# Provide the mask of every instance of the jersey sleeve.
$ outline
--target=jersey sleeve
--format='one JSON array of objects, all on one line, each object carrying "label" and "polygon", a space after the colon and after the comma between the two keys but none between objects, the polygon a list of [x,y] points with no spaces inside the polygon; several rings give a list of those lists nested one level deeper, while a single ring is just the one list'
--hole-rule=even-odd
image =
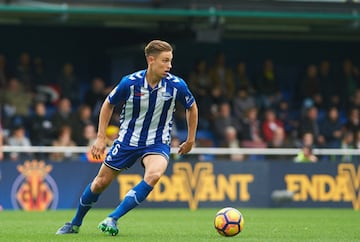
[{"label": "jersey sleeve", "polygon": [[129,95],[129,89],[128,80],[125,76],[119,83],[110,93],[107,98],[110,104],[115,105],[116,105],[125,101],[126,101]]},{"label": "jersey sleeve", "polygon": [[184,80],[180,79],[180,84],[178,90],[178,99],[186,109],[189,109],[195,101],[195,99]]}]

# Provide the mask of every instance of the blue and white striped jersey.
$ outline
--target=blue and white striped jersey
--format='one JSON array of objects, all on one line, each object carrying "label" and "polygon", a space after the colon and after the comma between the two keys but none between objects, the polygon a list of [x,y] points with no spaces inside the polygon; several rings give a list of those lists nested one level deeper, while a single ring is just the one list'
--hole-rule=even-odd
[{"label": "blue and white striped jersey", "polygon": [[173,115],[175,108],[175,102],[179,100],[186,109],[190,108],[195,101],[193,96],[183,79],[168,73],[155,88],[151,88],[145,79],[146,74],[146,70],[142,70],[123,77],[119,84],[112,90],[108,97],[108,101],[114,105],[123,104],[122,111],[120,117],[120,128],[118,140],[124,145],[139,147],[161,143],[166,144],[170,144]]}]

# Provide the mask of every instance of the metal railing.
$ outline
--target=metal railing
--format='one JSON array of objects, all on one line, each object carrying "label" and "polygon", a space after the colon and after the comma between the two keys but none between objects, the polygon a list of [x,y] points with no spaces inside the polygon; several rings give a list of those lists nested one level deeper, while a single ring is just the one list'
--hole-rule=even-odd
[{"label": "metal railing", "polygon": [[[300,148],[232,148],[198,147],[194,147],[189,154],[202,154],[221,155],[238,154],[251,155],[253,154],[258,155],[296,155],[300,150]],[[89,147],[85,146],[23,146],[3,146],[2,148],[4,153],[16,152],[19,153],[60,153],[64,152],[69,153],[85,153],[89,151]],[[360,155],[360,149],[314,149],[312,154],[319,155]],[[178,148],[171,148],[171,153],[177,154]]]}]

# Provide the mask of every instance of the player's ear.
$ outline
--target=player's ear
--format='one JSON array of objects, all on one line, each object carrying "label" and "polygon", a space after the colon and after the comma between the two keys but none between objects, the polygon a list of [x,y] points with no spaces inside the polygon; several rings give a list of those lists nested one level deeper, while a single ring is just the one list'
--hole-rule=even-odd
[{"label": "player's ear", "polygon": [[149,64],[154,62],[155,58],[154,56],[150,55],[148,56],[147,57],[147,61]]}]

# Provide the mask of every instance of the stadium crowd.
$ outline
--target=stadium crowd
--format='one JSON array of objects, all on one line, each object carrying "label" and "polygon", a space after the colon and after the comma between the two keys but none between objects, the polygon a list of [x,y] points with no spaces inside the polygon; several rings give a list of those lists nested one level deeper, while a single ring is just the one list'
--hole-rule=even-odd
[{"label": "stadium crowd", "polygon": [[[344,60],[340,66],[333,66],[330,60],[324,60],[317,64],[309,64],[304,71],[305,75],[297,77],[298,81],[291,81],[292,92],[282,86],[277,65],[270,59],[264,60],[262,67],[253,75],[249,75],[246,61],[240,61],[234,66],[227,64],[225,53],[217,53],[214,63],[206,59],[200,59],[189,73],[175,73],[184,78],[196,98],[199,108],[199,133],[196,147],[239,147],[248,148],[261,147],[284,148],[303,148],[296,157],[297,161],[314,161],[313,157],[308,159],[306,154],[311,152],[313,148],[360,148],[360,69],[349,59]],[[1,114],[0,133],[2,133],[3,144],[13,146],[88,146],[95,140],[97,123],[100,108],[103,101],[112,88],[102,77],[94,77],[88,86],[77,76],[75,66],[70,62],[64,63],[59,74],[50,76],[41,58],[33,58],[27,53],[21,53],[17,66],[9,66],[5,55],[0,54],[0,94]],[[14,161],[30,157],[47,158],[60,161],[81,159],[88,160],[88,157],[82,158],[70,153],[55,153],[48,155],[19,153],[13,152],[5,156],[0,154],[0,160],[5,157]],[[173,144],[176,145],[185,136],[186,124],[183,117],[186,113],[180,110],[174,116]],[[120,110],[116,110],[107,131],[110,144],[118,132]],[[234,160],[242,160],[246,158],[242,155],[233,155],[227,158]],[[351,161],[353,156],[342,156],[341,161]],[[271,159],[289,159],[285,156],[277,157],[271,156]],[[321,159],[335,159],[335,157],[325,156]]]}]

